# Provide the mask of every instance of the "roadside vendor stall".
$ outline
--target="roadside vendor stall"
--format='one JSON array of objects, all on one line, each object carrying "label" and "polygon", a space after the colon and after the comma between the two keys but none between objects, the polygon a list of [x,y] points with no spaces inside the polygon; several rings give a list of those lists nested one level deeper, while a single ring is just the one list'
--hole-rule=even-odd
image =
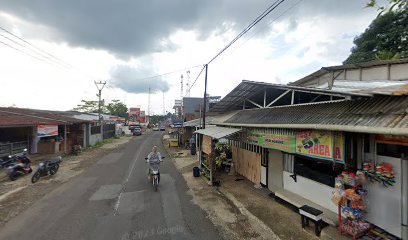
[{"label": "roadside vendor stall", "polygon": [[203,174],[209,179],[212,184],[214,180],[214,174],[216,166],[216,158],[220,156],[216,156],[216,144],[220,141],[218,140],[224,139],[241,131],[241,129],[235,128],[231,128],[214,126],[210,126],[205,129],[201,129],[194,132],[194,133],[202,135],[202,141],[200,159],[200,169]]}]

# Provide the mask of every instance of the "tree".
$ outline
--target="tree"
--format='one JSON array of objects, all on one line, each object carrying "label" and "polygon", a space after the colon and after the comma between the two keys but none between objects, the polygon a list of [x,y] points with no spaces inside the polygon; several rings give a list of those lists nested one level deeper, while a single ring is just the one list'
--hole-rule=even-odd
[{"label": "tree", "polygon": [[[351,54],[344,62],[344,64],[357,63],[381,59],[382,60],[404,58],[408,58],[408,10],[406,2],[404,7],[398,7],[397,10],[393,10],[382,13],[375,18],[365,31],[365,32],[355,38],[354,41],[355,46],[351,50]],[[389,0],[392,1],[399,1],[397,0]]]},{"label": "tree", "polygon": [[[105,105],[104,101],[102,101],[101,106],[101,113],[105,114],[109,114],[112,115],[126,118],[127,116],[128,109],[126,105],[118,100],[113,100],[107,105]],[[88,113],[98,113],[99,111],[98,101],[81,100],[81,104],[78,104],[76,108],[72,110]]]},{"label": "tree", "polygon": [[106,108],[110,115],[112,115],[126,118],[128,115],[128,109],[126,105],[118,100],[112,100],[112,102],[107,105]]},{"label": "tree", "polygon": [[[91,113],[98,113],[99,108],[98,107],[98,101],[95,101],[81,100],[81,104],[78,104],[73,110],[82,112]],[[101,106],[102,112],[104,112],[104,106]]]},{"label": "tree", "polygon": [[380,14],[381,14],[388,11],[394,11],[394,10],[398,11],[408,7],[408,1],[406,0],[388,0],[389,4],[388,10],[386,6],[379,5],[377,0],[369,0],[369,1],[366,6],[369,7],[376,7],[378,11],[380,11],[379,15]]}]

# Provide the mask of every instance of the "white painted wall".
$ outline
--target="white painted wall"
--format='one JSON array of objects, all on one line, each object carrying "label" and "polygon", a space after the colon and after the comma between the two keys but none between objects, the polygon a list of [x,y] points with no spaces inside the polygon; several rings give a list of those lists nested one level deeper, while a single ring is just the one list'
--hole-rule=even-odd
[{"label": "white painted wall", "polygon": [[297,176],[297,183],[290,177],[291,173],[284,171],[283,174],[283,181],[284,189],[290,191],[303,197],[336,213],[338,210],[338,206],[331,202],[332,193],[334,189],[328,186],[311,180],[298,175]]},{"label": "white painted wall", "polygon": [[[377,162],[379,163],[384,162],[392,164],[394,168],[396,179],[396,184],[391,187],[385,187],[378,183],[368,183],[366,186],[368,193],[367,197],[368,205],[366,220],[374,224],[399,237],[401,237],[401,159],[383,156],[378,156]],[[369,159],[369,155],[366,154],[366,159]]]},{"label": "white painted wall", "polygon": [[404,63],[406,64],[399,64],[391,65],[390,74],[390,78],[393,80],[407,80],[408,78],[408,63]]},{"label": "white painted wall", "polygon": [[268,149],[269,152],[268,157],[268,185],[270,190],[272,190],[276,188],[276,187],[281,188],[283,188],[283,178],[282,174],[283,170],[283,155],[281,151],[272,149]]},{"label": "white painted wall", "polygon": [[351,70],[348,69],[346,75],[346,79],[343,80],[355,80],[357,81],[361,79],[359,79],[360,77],[360,71],[359,69],[355,69]]},{"label": "white painted wall", "polygon": [[387,68],[389,67],[385,66],[380,66],[382,67],[363,68],[362,71],[362,80],[372,81],[373,80],[386,80],[388,79]]},{"label": "white painted wall", "polygon": [[93,134],[95,135],[90,135],[90,142],[89,140],[90,146],[92,146],[99,142],[103,141],[103,137],[102,134]]},{"label": "white painted wall", "polygon": [[267,175],[267,171],[266,167],[262,166],[261,167],[261,183],[265,185],[267,185],[267,181],[266,177]]}]

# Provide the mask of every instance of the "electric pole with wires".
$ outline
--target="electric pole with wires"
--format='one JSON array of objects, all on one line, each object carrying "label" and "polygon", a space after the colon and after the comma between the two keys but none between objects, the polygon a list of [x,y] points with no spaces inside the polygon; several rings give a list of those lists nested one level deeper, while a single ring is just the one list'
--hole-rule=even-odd
[{"label": "electric pole with wires", "polygon": [[98,90],[98,94],[97,95],[99,99],[98,104],[98,121],[100,126],[102,126],[101,109],[101,94],[103,89],[106,84],[106,81],[94,81],[95,84]]}]

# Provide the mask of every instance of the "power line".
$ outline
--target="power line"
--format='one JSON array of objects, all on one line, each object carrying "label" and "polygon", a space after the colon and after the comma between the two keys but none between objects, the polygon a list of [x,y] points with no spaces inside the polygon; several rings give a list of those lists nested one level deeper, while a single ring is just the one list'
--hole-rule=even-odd
[{"label": "power line", "polygon": [[[0,41],[0,43],[19,52],[29,56],[35,59],[40,61],[45,62],[44,60],[28,53],[23,51],[8,44],[2,41]],[[46,63],[48,63],[47,61]]]},{"label": "power line", "polygon": [[196,65],[194,66],[193,66],[177,70],[156,75],[143,78],[135,79],[135,81],[145,80],[148,79],[160,77],[167,75],[173,74],[176,73],[187,70],[196,68],[201,66],[203,65]]},{"label": "power line", "polygon": [[[295,7],[303,1],[304,0],[300,0],[288,8],[286,10],[266,24],[266,25],[270,25],[271,24],[280,18]],[[232,53],[236,51],[238,49],[244,45],[250,40],[257,34],[259,33],[261,29],[259,29],[252,34],[249,38],[244,41],[246,42],[244,42],[239,45],[229,53]],[[265,25],[264,27],[266,27]]]},{"label": "power line", "polygon": [[[95,78],[86,73],[72,65],[66,62],[52,54],[38,47],[19,36],[15,34],[14,34],[3,27],[0,26],[0,29],[29,46],[29,47],[17,42],[16,40],[13,40],[9,38],[2,34],[0,34],[0,35],[16,44],[25,48],[39,55],[43,58],[47,59],[53,63],[65,68],[65,69],[70,70],[75,70],[85,76],[89,78]],[[16,48],[11,47],[14,49]],[[35,59],[39,60],[38,58]]]},{"label": "power line", "polygon": [[202,73],[206,66],[204,65],[200,72],[199,73],[194,81],[190,87],[189,87],[188,91],[189,93],[191,89],[195,84],[198,79]]},{"label": "power line", "polygon": [[241,32],[229,43],[211,59],[207,64],[209,64],[213,61],[225,51],[240,38],[245,34],[251,29],[264,18],[281,4],[286,0],[277,0],[271,5],[252,22]]},{"label": "power line", "polygon": [[[16,44],[24,49],[26,49],[37,55],[41,56],[42,58],[41,60],[40,57],[36,57],[36,59],[37,59],[50,64],[55,64],[66,68],[66,66],[64,66],[52,59],[40,53],[38,53],[29,48],[28,48],[24,45],[0,33],[0,37],[1,36],[6,39],[15,44]],[[11,45],[5,45],[12,48],[16,50],[18,49],[11,47]],[[28,52],[19,51],[25,54],[28,54]],[[47,60],[49,61],[44,61]]]},{"label": "power line", "polygon": [[26,40],[16,35],[4,28],[0,26],[0,29],[16,38],[23,42],[27,44],[38,51],[49,56],[50,58],[54,59],[59,62],[60,62],[65,65],[72,67],[71,65],[67,63],[55,56],[36,46],[32,44]]}]

